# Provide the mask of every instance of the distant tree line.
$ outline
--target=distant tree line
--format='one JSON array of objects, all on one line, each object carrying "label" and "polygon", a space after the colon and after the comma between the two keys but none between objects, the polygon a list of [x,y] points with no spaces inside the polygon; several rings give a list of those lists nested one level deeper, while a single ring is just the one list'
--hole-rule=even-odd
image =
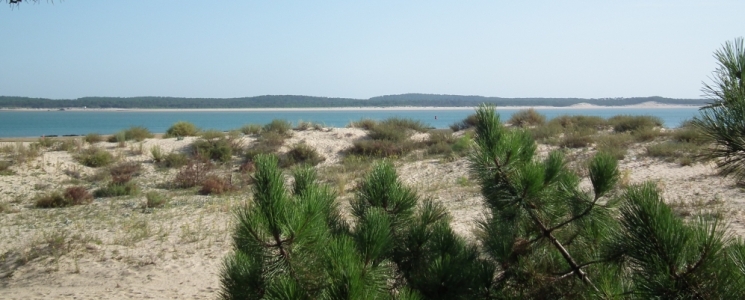
[{"label": "distant tree line", "polygon": [[424,107],[430,106],[449,107],[474,107],[484,103],[500,106],[551,106],[564,107],[580,103],[587,103],[602,106],[616,106],[637,104],[652,101],[666,104],[703,106],[707,103],[705,99],[677,99],[658,97],[647,97],[596,99],[566,98],[509,98],[474,96],[419,94],[403,94],[373,97],[368,99],[335,98],[289,95],[272,95],[236,98],[188,98],[166,97],[86,97],[75,99],[57,100],[53,99],[5,96],[0,96],[0,108],[40,108],[53,109],[81,107],[94,108],[302,108],[325,107],[380,107],[401,106]]}]

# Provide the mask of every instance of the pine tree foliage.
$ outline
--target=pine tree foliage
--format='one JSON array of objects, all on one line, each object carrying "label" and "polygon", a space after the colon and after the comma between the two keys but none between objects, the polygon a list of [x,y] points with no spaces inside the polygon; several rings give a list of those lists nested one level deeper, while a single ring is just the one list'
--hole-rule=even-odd
[{"label": "pine tree foliage", "polygon": [[743,77],[745,66],[745,49],[743,38],[738,38],[731,42],[726,42],[721,49],[716,51],[714,55],[718,62],[719,66],[714,72],[711,84],[704,84],[703,91],[712,102],[707,106],[702,108],[700,116],[694,119],[694,124],[715,141],[715,147],[706,156],[715,160],[722,175],[731,175],[740,181],[745,180],[745,81]]},{"label": "pine tree foliage", "polygon": [[662,200],[654,184],[647,183],[627,190],[623,197],[626,201],[620,209],[622,229],[615,233],[610,253],[623,253],[618,257],[621,269],[626,270],[631,281],[628,297],[647,299],[654,298],[663,299],[739,299],[745,295],[745,269],[741,269],[743,244],[734,240],[727,236],[719,220],[706,220],[702,218],[688,224],[676,216],[673,212]]},{"label": "pine tree foliage", "polygon": [[487,255],[498,264],[500,273],[493,289],[501,291],[503,297],[536,298],[555,298],[579,296],[589,290],[597,290],[592,278],[598,269],[595,265],[601,261],[597,245],[614,229],[614,218],[609,208],[613,202],[604,197],[614,186],[618,178],[617,163],[611,156],[603,154],[595,155],[590,164],[589,171],[594,193],[586,193],[578,188],[579,178],[568,170],[562,154],[557,151],[552,152],[543,160],[536,159],[534,141],[526,131],[518,130],[510,131],[503,127],[493,107],[483,106],[477,109],[476,146],[471,156],[471,171],[481,184],[482,192],[491,215],[480,224],[481,231],[480,238]]}]

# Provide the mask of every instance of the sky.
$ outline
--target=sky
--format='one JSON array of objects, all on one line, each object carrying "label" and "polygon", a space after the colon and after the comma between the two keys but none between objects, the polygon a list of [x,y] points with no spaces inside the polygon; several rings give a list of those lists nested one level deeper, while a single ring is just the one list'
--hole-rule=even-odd
[{"label": "sky", "polygon": [[68,99],[90,96],[132,97],[147,96],[226,98],[266,95],[302,95],[364,99],[376,96],[409,93],[472,95],[499,97],[556,97],[601,98],[658,96],[673,98],[702,98],[701,87],[718,65],[712,55],[726,41],[745,35],[745,1],[635,1],[273,1],[145,1],[43,0],[14,6],[0,3],[0,95]]}]

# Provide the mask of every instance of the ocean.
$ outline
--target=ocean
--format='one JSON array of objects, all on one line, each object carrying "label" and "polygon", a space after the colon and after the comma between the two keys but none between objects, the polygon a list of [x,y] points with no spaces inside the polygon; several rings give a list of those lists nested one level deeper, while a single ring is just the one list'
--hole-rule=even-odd
[{"label": "ocean", "polygon": [[[421,121],[435,128],[446,128],[451,124],[462,120],[475,111],[471,109],[421,109],[398,109],[372,110],[368,109],[350,110],[277,110],[257,111],[165,110],[120,111],[114,110],[31,111],[11,110],[0,111],[0,137],[36,137],[44,135],[84,135],[90,133],[111,134],[133,126],[143,126],[156,133],[163,133],[176,121],[189,121],[203,129],[213,129],[225,131],[239,128],[246,124],[265,124],[274,119],[284,119],[295,124],[300,121],[319,123],[331,127],[344,127],[351,122],[364,118],[380,120],[392,117],[410,118]],[[665,127],[672,128],[677,127],[684,121],[698,115],[698,107],[690,108],[549,108],[535,109],[549,119],[562,115],[591,115],[606,118],[618,115],[649,115],[656,116],[663,120]],[[515,108],[497,108],[502,120],[508,120],[513,113],[520,110]]]}]

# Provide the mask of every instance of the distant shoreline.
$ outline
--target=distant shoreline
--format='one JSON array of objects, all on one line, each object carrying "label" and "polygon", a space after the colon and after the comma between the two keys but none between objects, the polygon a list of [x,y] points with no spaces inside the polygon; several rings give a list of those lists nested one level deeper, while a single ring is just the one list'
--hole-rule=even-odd
[{"label": "distant shoreline", "polygon": [[[431,107],[409,106],[396,106],[394,107],[327,107],[323,108],[319,107],[307,108],[67,108],[61,109],[39,108],[0,108],[0,111],[83,111],[100,112],[105,111],[116,112],[120,111],[125,112],[167,112],[190,111],[196,112],[205,111],[216,112],[227,111],[330,111],[384,111],[389,110],[393,111],[406,110],[416,111],[427,110],[473,110],[477,107]],[[627,109],[631,108],[646,109],[665,109],[688,108],[699,108],[703,106],[695,105],[674,105],[651,102],[640,103],[640,104],[621,106],[603,106],[584,103],[580,103],[568,106],[497,106],[497,109],[584,109]]]}]

